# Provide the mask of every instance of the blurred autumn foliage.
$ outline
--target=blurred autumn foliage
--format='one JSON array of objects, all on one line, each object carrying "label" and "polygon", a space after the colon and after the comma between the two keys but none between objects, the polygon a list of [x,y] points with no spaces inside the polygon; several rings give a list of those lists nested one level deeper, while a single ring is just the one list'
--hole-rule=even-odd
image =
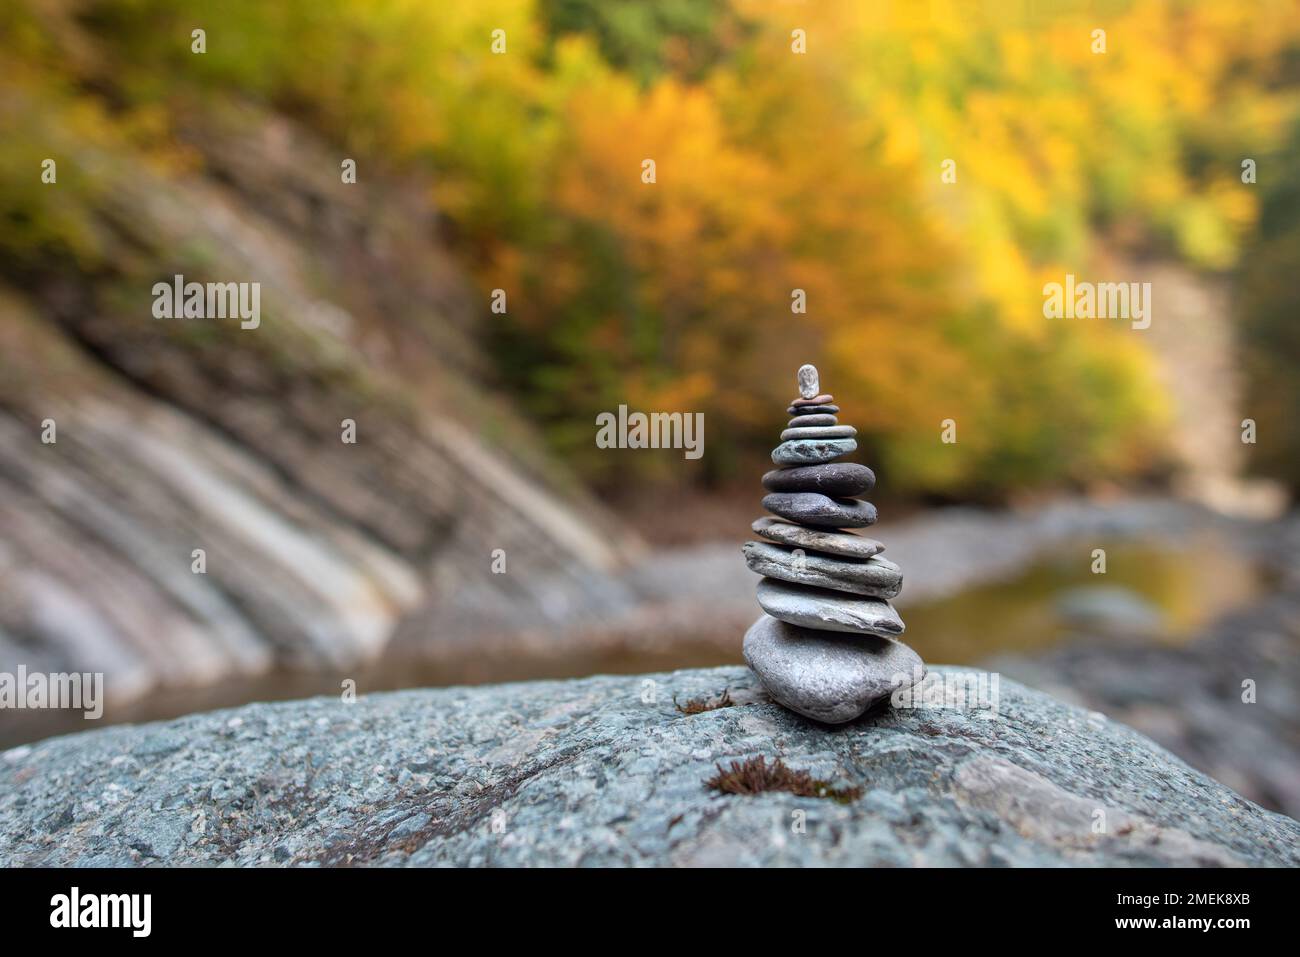
[{"label": "blurred autumn foliage", "polygon": [[[1142,336],[1121,322],[1044,320],[1041,286],[1096,263],[1171,258],[1198,270],[1233,271],[1256,237],[1261,192],[1241,181],[1242,158],[1256,158],[1262,181],[1295,158],[1286,140],[1300,113],[1300,7],[1295,2],[895,3],[686,0],[477,0],[461,2],[276,0],[31,2],[0,12],[7,130],[0,152],[0,253],[18,262],[51,248],[93,269],[98,245],[77,204],[95,202],[93,179],[66,165],[68,190],[42,192],[29,184],[50,146],[39,134],[56,114],[115,150],[183,169],[188,155],[167,136],[172,123],[230,99],[262,102],[314,126],[367,169],[427,178],[453,250],[483,289],[483,333],[505,386],[561,453],[598,485],[653,482],[692,468],[692,480],[721,481],[762,459],[783,422],[797,364],[813,360],[896,492],[989,496],[1020,488],[1140,476],[1162,468],[1168,407]],[[594,447],[594,416],[623,402],[640,409],[705,411],[708,455],[697,464],[666,456],[608,456]],[[90,51],[58,28],[65,15],[101,42]],[[489,292],[500,287],[509,296],[506,315],[488,313]],[[937,441],[946,418],[960,423],[956,446]],[[190,53],[190,30],[207,28],[207,53]],[[644,159],[656,161],[656,183],[641,181]],[[791,312],[793,290],[806,295],[807,313]],[[794,29],[806,35],[806,54],[791,51]],[[1296,232],[1295,203],[1277,231]],[[504,31],[505,53],[491,52],[495,30]],[[1095,52],[1095,29],[1106,30],[1106,52]],[[940,179],[949,158],[957,181]]]}]

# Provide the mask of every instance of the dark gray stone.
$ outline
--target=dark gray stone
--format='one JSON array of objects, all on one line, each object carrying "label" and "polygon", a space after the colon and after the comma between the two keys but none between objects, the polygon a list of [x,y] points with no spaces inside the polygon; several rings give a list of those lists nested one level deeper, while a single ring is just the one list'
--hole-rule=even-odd
[{"label": "dark gray stone", "polygon": [[763,542],[748,542],[741,546],[747,565],[753,572],[767,577],[839,591],[885,599],[896,597],[902,587],[902,572],[898,565],[880,557],[863,560],[835,557]]},{"label": "dark gray stone", "polygon": [[869,526],[877,520],[876,507],[871,503],[855,499],[843,498],[833,498],[814,492],[772,493],[764,496],[761,503],[764,508],[781,517],[800,524],[831,528],[852,528]]},{"label": "dark gray stone", "polygon": [[748,629],[743,642],[743,655],[766,692],[780,704],[809,718],[829,724],[839,724],[856,718],[873,706],[888,699],[896,690],[913,686],[926,673],[922,660],[912,649],[896,641],[870,636],[847,636],[797,627],[764,614]]},{"label": "dark gray stone", "polygon": [[792,416],[804,414],[812,415],[817,414],[835,414],[840,411],[839,406],[832,404],[821,404],[823,405],[800,406],[792,405],[787,408],[787,414]]},{"label": "dark gray stone", "polygon": [[851,438],[857,435],[857,429],[850,425],[836,425],[834,426],[810,427],[796,427],[788,428],[782,432],[780,437],[783,441],[795,439],[824,439]]},{"label": "dark gray stone", "polygon": [[753,531],[767,539],[784,544],[825,553],[861,559],[868,559],[884,550],[884,545],[878,541],[845,531],[835,531],[810,528],[766,515],[752,523]]},{"label": "dark gray stone", "polygon": [[817,464],[832,461],[856,450],[857,442],[851,438],[843,439],[801,439],[786,441],[773,450],[771,457],[773,462],[778,465],[800,465]]},{"label": "dark gray stone", "polygon": [[796,415],[789,420],[786,428],[806,427],[835,426],[838,422],[837,416],[828,414],[815,414],[811,415],[803,416]]},{"label": "dark gray stone", "polygon": [[[705,670],[364,694],[351,706],[332,696],[198,714],[160,725],[107,727],[0,752],[0,866],[168,865],[753,866],[1300,866],[1300,823],[1261,809],[1123,725],[1002,679],[996,713],[948,708],[884,708],[831,730],[770,701],[750,669],[740,665]],[[864,794],[845,804],[777,792],[754,796],[720,795],[703,784],[722,765],[761,755]],[[183,746],[146,761],[134,756],[137,741],[166,728]],[[672,701],[717,697],[726,688],[737,706],[687,716]],[[969,669],[932,666],[927,681],[975,677]],[[797,809],[807,814],[807,835],[791,838],[788,825]],[[184,814],[190,825],[177,845],[170,815]],[[56,834],[44,823],[67,809],[72,821]],[[1105,811],[1106,831],[1093,833],[1097,810]],[[137,841],[160,856],[144,858]]]},{"label": "dark gray stone", "polygon": [[862,494],[870,490],[875,484],[875,476],[871,469],[861,464],[836,462],[819,465],[772,470],[762,477],[762,485],[772,492],[819,492],[828,496],[849,497]]},{"label": "dark gray stone", "polygon": [[789,623],[819,630],[893,637],[904,633],[904,624],[892,606],[885,600],[855,596],[763,577],[758,584],[757,597],[760,605],[769,615]]}]

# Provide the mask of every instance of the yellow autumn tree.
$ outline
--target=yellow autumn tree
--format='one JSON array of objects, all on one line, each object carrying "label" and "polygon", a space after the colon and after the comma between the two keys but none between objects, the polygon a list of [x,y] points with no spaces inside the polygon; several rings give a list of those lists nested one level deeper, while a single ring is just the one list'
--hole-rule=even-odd
[{"label": "yellow autumn tree", "polygon": [[[1300,3],[1268,0],[1241,7],[1210,0],[1120,0],[1098,7],[1069,3],[936,2],[876,5],[847,0],[646,0],[625,17],[596,0],[496,0],[432,5],[416,1],[230,0],[220,6],[220,40],[195,57],[180,40],[211,11],[200,2],[78,0],[75,24],[93,24],[93,50],[59,5],[10,3],[0,15],[0,51],[11,87],[7,117],[30,126],[45,112],[73,116],[109,149],[138,150],[152,161],[169,162],[169,126],[247,100],[265,103],[314,127],[382,177],[417,177],[447,220],[449,243],[483,291],[484,335],[504,384],[563,454],[595,481],[717,480],[746,473],[764,458],[798,363],[814,360],[897,492],[998,496],[1018,488],[1140,475],[1161,465],[1166,401],[1143,336],[1117,322],[1047,320],[1042,311],[1044,282],[1157,256],[1209,271],[1232,268],[1258,217],[1256,194],[1239,178],[1243,157],[1274,157],[1300,110],[1293,65],[1300,53]],[[94,254],[84,209],[103,199],[72,174],[56,197],[0,183],[11,262],[38,250],[84,259]],[[684,472],[679,458],[596,454],[593,415],[620,405],[708,414],[708,456]],[[0,168],[29,169],[28,137],[0,141]],[[509,290],[508,315],[488,315],[489,292]],[[955,446],[937,440],[946,419],[959,423]]]}]

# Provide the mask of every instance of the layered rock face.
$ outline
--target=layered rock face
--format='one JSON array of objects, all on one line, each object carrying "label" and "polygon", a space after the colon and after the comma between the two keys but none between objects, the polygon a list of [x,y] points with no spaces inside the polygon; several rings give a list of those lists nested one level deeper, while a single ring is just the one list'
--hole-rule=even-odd
[{"label": "layered rock face", "polygon": [[749,569],[763,576],[756,593],[765,614],[746,632],[744,657],[773,698],[802,715],[831,724],[847,721],[924,676],[924,664],[914,651],[897,640],[905,626],[888,599],[898,596],[902,583],[901,568],[880,556],[883,544],[850,531],[876,523],[876,506],[855,497],[872,489],[876,476],[867,466],[836,461],[856,450],[856,428],[839,424],[832,394],[821,394],[817,368],[807,364],[797,371],[800,394],[787,410],[792,417],[771,459],[781,467],[762,477],[768,491],[761,504],[778,518],[762,517],[751,526],[766,542],[750,541],[742,547]]},{"label": "layered rock face", "polygon": [[[554,622],[572,627],[627,597],[610,574],[633,544],[627,533],[553,464],[512,410],[473,383],[490,377],[470,327],[482,307],[437,242],[437,213],[398,183],[342,184],[337,153],[291,124],[251,111],[204,117],[189,134],[199,168],[178,175],[128,161],[48,119],[50,148],[103,181],[95,203],[78,210],[104,264],[92,270],[70,260],[0,263],[0,671],[103,671],[110,701],[130,700],[164,687],[182,688],[277,668],[346,669],[372,658],[403,628],[415,647]],[[261,323],[245,330],[237,319],[155,317],[152,286],[177,274],[194,281],[259,283]],[[8,89],[0,94],[0,112],[40,109]],[[493,574],[498,550],[509,573]]]},{"label": "layered rock face", "polygon": [[[112,727],[0,752],[0,865],[317,864],[433,865],[1278,866],[1300,866],[1300,823],[1260,808],[1198,772],[1130,729],[1004,679],[995,714],[944,708],[886,709],[832,729],[813,724],[769,701],[747,668],[731,668],[367,695],[350,705],[335,698],[247,706],[153,725]],[[762,757],[838,788],[841,801],[770,790],[755,794],[720,793],[705,785],[722,768]],[[732,705],[688,714],[674,706],[674,699]],[[932,680],[961,681],[973,672],[935,667]]]}]

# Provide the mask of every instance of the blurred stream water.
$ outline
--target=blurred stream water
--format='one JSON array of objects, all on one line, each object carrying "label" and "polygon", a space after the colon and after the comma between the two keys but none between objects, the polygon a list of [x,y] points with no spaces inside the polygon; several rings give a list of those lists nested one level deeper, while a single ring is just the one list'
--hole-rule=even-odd
[{"label": "blurred stream water", "polygon": [[1193,537],[1173,548],[1168,544],[1123,542],[1106,545],[1106,574],[1093,574],[1088,553],[1081,556],[1078,548],[1044,554],[1024,572],[1006,581],[970,587],[949,597],[906,607],[907,639],[927,661],[968,665],[1002,652],[1034,653],[1068,641],[1099,637],[1177,644],[1187,641],[1216,618],[1255,599],[1268,588],[1267,576],[1247,555],[1216,542],[1211,534]]},{"label": "blurred stream water", "polygon": [[[1240,550],[1225,547],[1209,532],[1177,542],[1099,542],[1106,552],[1106,574],[1093,574],[1089,555],[1076,549],[1047,551],[1022,571],[1005,580],[968,587],[947,597],[903,605],[907,640],[929,663],[972,664],[1002,653],[1032,654],[1075,640],[1100,637],[1119,642],[1120,655],[1125,641],[1174,645],[1188,640],[1217,617],[1247,604],[1268,589],[1267,576]],[[281,700],[322,695],[340,695],[344,680],[355,680],[358,694],[423,686],[579,676],[596,673],[637,673],[740,662],[740,634],[729,629],[725,634],[691,633],[671,642],[621,645],[611,652],[569,651],[543,658],[489,659],[473,673],[391,655],[365,668],[336,673],[278,672],[206,688],[161,690],[134,702],[116,705],[110,701],[101,720],[89,723],[79,713],[10,711],[0,714],[0,747],[116,723],[150,721],[261,700]]]}]

